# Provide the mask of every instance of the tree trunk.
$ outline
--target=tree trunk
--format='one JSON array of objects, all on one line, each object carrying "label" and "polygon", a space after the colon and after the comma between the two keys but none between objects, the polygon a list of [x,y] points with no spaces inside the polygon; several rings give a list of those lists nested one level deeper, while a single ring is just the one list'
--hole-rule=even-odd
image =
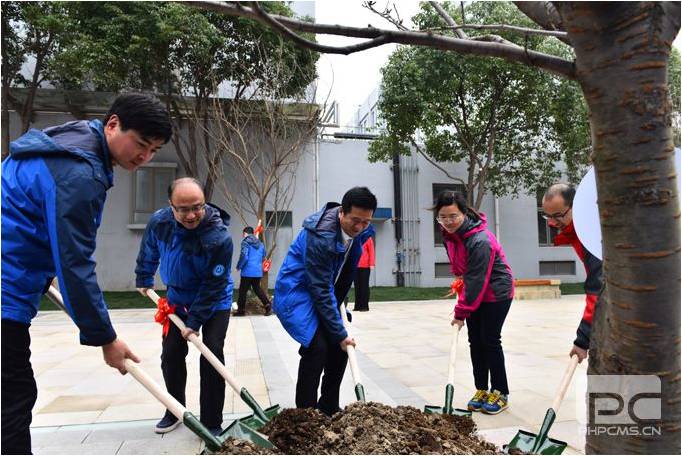
[{"label": "tree trunk", "polygon": [[2,89],[2,116],[1,120],[2,140],[2,150],[0,156],[0,160],[4,160],[8,156],[9,152],[10,136],[10,117],[8,106],[9,102],[8,97],[9,87],[3,85],[1,91]]},{"label": "tree trunk", "polygon": [[595,312],[589,361],[589,388],[596,383],[594,374],[656,375],[661,379],[661,406],[660,435],[648,436],[622,435],[595,435],[593,428],[600,421],[588,422],[586,452],[631,454],[680,453],[680,206],[675,169],[666,68],[671,43],[679,28],[679,3],[674,18],[666,9],[673,5],[662,3],[556,3],[575,49],[578,78],[589,106],[603,245],[605,291]]}]

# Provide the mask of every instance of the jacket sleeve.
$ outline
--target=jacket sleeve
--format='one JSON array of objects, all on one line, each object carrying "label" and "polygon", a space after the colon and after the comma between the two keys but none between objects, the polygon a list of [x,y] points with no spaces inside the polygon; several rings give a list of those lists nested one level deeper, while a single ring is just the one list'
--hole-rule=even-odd
[{"label": "jacket sleeve", "polygon": [[322,325],[336,342],[340,342],[348,336],[347,332],[344,328],[334,293],[334,258],[336,254],[334,238],[329,239],[322,236],[309,233],[306,240],[305,271],[309,290],[314,307]]},{"label": "jacket sleeve", "polygon": [[249,252],[249,248],[247,243],[243,241],[241,243],[240,252],[240,256],[237,263],[236,268],[237,270],[241,270],[246,264],[248,260]]},{"label": "jacket sleeve", "polygon": [[93,179],[92,175],[79,173],[56,184],[55,192],[49,194],[46,201],[46,213],[48,221],[48,234],[61,292],[68,313],[80,331],[80,341],[82,345],[100,346],[113,342],[117,337],[110,320],[107,308],[97,281],[95,269],[96,264],[93,256],[96,245],[96,234],[106,195],[106,190],[103,184]]},{"label": "jacket sleeve", "polygon": [[158,268],[160,256],[158,248],[156,236],[154,234],[154,227],[156,226],[153,220],[147,224],[140,246],[140,249],[137,257],[135,273],[136,275],[136,288],[152,288],[154,285],[154,276]]},{"label": "jacket sleeve", "polygon": [[586,302],[582,318],[576,333],[575,345],[586,350],[589,349],[591,330],[591,326],[594,312],[602,286],[602,261],[583,248],[583,252],[584,256],[583,260],[586,271],[585,291],[586,295]]},{"label": "jacket sleeve", "polygon": [[481,303],[484,295],[484,291],[489,281],[494,260],[494,253],[491,248],[490,242],[486,240],[472,239],[471,244],[467,252],[467,269],[463,276],[464,284],[464,292],[460,294],[458,301],[455,307],[455,318],[462,320],[470,316],[470,314],[477,310]]},{"label": "jacket sleeve", "polygon": [[209,258],[203,281],[200,286],[196,297],[190,307],[186,326],[196,331],[212,316],[215,306],[224,295],[228,286],[228,278],[230,273],[233,250],[232,239],[228,236],[220,243],[215,246],[209,254]]}]

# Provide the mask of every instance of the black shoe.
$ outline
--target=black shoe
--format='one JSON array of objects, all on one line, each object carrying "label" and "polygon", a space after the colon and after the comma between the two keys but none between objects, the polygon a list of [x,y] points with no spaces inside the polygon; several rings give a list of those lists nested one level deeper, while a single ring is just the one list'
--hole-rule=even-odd
[{"label": "black shoe", "polygon": [[232,313],[233,316],[245,316],[245,311],[241,311],[237,310]]},{"label": "black shoe", "polygon": [[223,429],[220,427],[207,427],[208,430],[212,435],[217,437],[220,436],[221,433],[222,435]]},{"label": "black shoe", "polygon": [[179,426],[180,422],[178,418],[171,414],[167,412],[161,420],[156,424],[155,431],[158,434],[162,434],[170,432]]},{"label": "black shoe", "polygon": [[266,316],[270,316],[272,313],[272,306],[269,304],[265,306],[265,311],[264,315]]}]

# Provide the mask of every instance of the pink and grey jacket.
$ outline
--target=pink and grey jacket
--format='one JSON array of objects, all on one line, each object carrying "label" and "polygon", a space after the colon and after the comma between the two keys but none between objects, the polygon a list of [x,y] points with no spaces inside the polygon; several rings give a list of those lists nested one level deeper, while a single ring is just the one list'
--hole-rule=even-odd
[{"label": "pink and grey jacket", "polygon": [[482,302],[494,302],[512,299],[514,295],[514,288],[512,272],[508,264],[502,247],[494,236],[488,229],[485,214],[480,213],[480,219],[474,219],[467,215],[462,225],[455,233],[449,233],[441,227],[445,246],[451,266],[452,273],[456,276],[462,276],[464,281],[464,291],[459,294],[459,298],[455,308],[455,319],[464,320],[477,310]]}]

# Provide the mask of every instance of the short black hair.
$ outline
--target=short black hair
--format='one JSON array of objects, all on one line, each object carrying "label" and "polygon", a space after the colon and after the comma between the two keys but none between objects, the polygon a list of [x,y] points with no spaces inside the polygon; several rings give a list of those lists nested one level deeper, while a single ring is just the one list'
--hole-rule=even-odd
[{"label": "short black hair", "polygon": [[439,193],[431,210],[437,215],[442,208],[447,206],[456,205],[462,213],[476,220],[480,218],[480,214],[467,203],[467,199],[464,193],[460,191],[450,190],[444,190]]},{"label": "short black hair", "polygon": [[243,233],[252,234],[254,234],[254,229],[252,227],[248,226],[243,229]]},{"label": "short black hair", "polygon": [[125,131],[132,128],[146,140],[155,139],[160,139],[167,143],[170,139],[172,135],[172,125],[166,107],[157,99],[151,95],[140,93],[126,93],[117,97],[104,118],[103,123],[105,126],[112,115],[116,115],[120,122],[121,130]]},{"label": "short black hair", "polygon": [[190,182],[196,184],[201,190],[204,194],[204,189],[202,184],[196,178],[190,177],[183,177],[174,180],[168,187],[167,191],[169,200],[172,200],[172,195],[177,185],[183,183],[188,183]]},{"label": "short black hair", "polygon": [[374,194],[366,187],[353,187],[344,194],[342,201],[342,209],[344,214],[351,212],[351,208],[356,207],[364,209],[368,209],[374,212],[377,207],[377,200]]}]

